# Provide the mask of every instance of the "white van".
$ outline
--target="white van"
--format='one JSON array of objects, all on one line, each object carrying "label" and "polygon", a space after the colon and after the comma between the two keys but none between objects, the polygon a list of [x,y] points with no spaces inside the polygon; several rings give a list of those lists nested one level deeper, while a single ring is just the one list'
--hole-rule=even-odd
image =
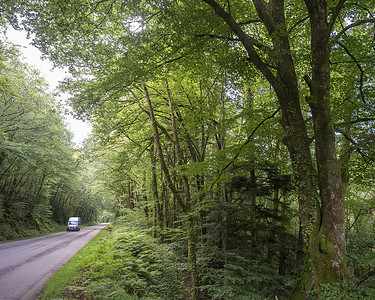
[{"label": "white van", "polygon": [[80,226],[81,224],[80,217],[70,217],[67,225],[67,231],[80,231]]}]

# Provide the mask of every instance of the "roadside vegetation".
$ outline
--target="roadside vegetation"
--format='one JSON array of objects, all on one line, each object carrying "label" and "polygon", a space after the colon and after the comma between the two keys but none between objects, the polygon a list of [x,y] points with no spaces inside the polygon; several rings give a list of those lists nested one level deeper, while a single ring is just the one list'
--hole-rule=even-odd
[{"label": "roadside vegetation", "polygon": [[27,238],[35,237],[43,235],[52,233],[59,232],[66,230],[66,224],[58,223],[51,220],[44,220],[37,225],[32,221],[28,222],[28,220],[24,221],[19,219],[13,218],[12,219],[7,221],[8,222],[2,221],[0,224],[1,228],[0,233],[0,242],[5,242]]}]

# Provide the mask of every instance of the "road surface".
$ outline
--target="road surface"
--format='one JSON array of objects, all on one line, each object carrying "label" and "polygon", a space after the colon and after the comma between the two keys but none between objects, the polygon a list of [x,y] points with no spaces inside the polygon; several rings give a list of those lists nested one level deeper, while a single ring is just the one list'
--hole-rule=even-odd
[{"label": "road surface", "polygon": [[107,225],[103,224],[80,229],[82,230],[78,232],[62,232],[34,238],[18,241],[0,244],[0,300],[34,300],[42,290],[46,282],[53,274],[82,248]]}]

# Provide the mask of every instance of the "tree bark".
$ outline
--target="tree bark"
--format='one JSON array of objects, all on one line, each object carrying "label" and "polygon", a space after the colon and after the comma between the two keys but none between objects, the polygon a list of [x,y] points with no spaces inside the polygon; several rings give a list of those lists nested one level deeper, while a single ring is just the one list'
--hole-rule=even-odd
[{"label": "tree bark", "polygon": [[153,228],[153,236],[156,237],[158,236],[160,231],[161,225],[161,217],[160,206],[160,202],[157,185],[156,166],[156,160],[154,150],[154,146],[151,146],[150,154],[151,164],[151,169],[152,175],[151,184],[152,196],[154,203],[154,207]]},{"label": "tree bark", "polygon": [[345,281],[348,275],[344,257],[346,253],[345,234],[345,207],[340,167],[337,158],[334,132],[331,115],[330,92],[330,65],[329,58],[330,54],[329,41],[331,30],[331,24],[327,22],[327,1],[320,0],[315,2],[305,1],[310,16],[311,38],[312,76],[312,80],[306,79],[310,89],[310,95],[307,99],[312,111],[315,137],[315,149],[318,172],[318,182],[321,204],[320,218],[317,220],[316,227],[310,238],[310,255],[316,284],[340,281]]}]

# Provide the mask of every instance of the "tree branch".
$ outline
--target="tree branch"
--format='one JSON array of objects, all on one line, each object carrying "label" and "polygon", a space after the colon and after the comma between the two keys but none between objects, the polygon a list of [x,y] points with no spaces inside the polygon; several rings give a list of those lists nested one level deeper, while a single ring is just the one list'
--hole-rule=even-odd
[{"label": "tree branch", "polygon": [[329,26],[330,30],[328,31],[332,32],[332,29],[338,16],[344,5],[346,1],[347,0],[339,0],[336,6],[333,8],[331,20],[329,22]]},{"label": "tree branch", "polygon": [[371,121],[375,121],[375,118],[358,118],[358,119],[351,121],[344,122],[338,123],[335,124],[335,127],[338,126],[351,125],[359,123]]},{"label": "tree branch", "polygon": [[250,20],[242,22],[237,23],[240,25],[246,25],[256,23],[261,23],[261,20],[259,19],[253,19],[255,20]]},{"label": "tree branch", "polygon": [[330,44],[330,48],[331,47],[336,43],[337,43],[339,39],[340,39],[342,35],[352,28],[356,27],[357,26],[369,23],[375,23],[375,19],[363,19],[365,20],[360,20],[350,24],[350,25],[347,26],[333,38]]},{"label": "tree branch", "polygon": [[225,167],[221,169],[219,174],[217,178],[211,186],[214,186],[219,179],[223,173],[229,166],[233,164],[240,154],[242,150],[246,145],[250,143],[257,130],[267,121],[273,118],[280,110],[280,107],[273,112],[273,114],[264,119],[254,128],[252,132],[248,137],[246,141],[242,144],[240,148],[236,154]]},{"label": "tree branch", "polygon": [[375,275],[375,269],[373,269],[373,270],[369,272],[358,282],[356,286],[357,288],[364,282],[369,278],[374,275]]},{"label": "tree branch", "polygon": [[363,92],[363,78],[364,72],[361,66],[356,58],[345,45],[338,41],[336,43],[342,47],[345,51],[351,58],[353,61],[357,66],[360,72],[360,83],[359,88],[362,101],[366,106],[366,103]]},{"label": "tree branch", "polygon": [[359,149],[361,147],[365,145],[370,142],[375,140],[375,134],[371,135],[364,139],[358,142],[356,142],[346,134],[344,132],[340,132],[343,136],[353,144],[353,146],[346,150],[344,154],[340,157],[339,162],[340,166],[342,166],[344,162],[348,159],[351,153],[355,151],[358,151],[360,155],[365,156],[370,159],[372,160],[372,159],[362,153]]},{"label": "tree branch", "polygon": [[[215,35],[213,34],[200,34],[195,36],[200,37],[207,37],[221,39],[225,41],[229,41],[240,42],[242,41],[238,38],[228,37]],[[267,52],[271,52],[273,50],[271,49],[265,45],[259,42],[255,39],[251,37],[248,37],[251,41],[254,46],[258,48]]]},{"label": "tree branch", "polygon": [[292,32],[295,27],[297,27],[297,26],[310,18],[309,16],[306,17],[298,21],[293,25],[292,25],[288,31],[288,35],[289,34]]},{"label": "tree branch", "polygon": [[216,1],[212,0],[202,0],[205,2],[213,9],[217,15],[221,17],[224,21],[232,30],[238,37],[241,42],[245,48],[248,54],[251,61],[273,86],[276,87],[278,84],[276,77],[274,75],[257,53],[254,47],[253,39],[244,32],[241,27],[228,12],[225,11]]}]

